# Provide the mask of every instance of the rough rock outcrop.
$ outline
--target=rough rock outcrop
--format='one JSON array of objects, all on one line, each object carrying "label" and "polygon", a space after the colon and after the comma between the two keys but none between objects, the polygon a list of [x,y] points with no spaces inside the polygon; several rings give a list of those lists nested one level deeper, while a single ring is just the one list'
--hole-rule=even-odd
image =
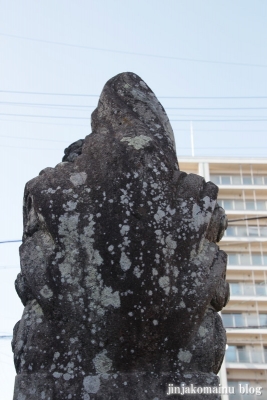
[{"label": "rough rock outcrop", "polygon": [[[53,168],[47,168],[26,184],[24,198],[24,225],[23,242],[20,248],[21,270],[16,282],[16,289],[25,307],[22,318],[14,328],[13,349],[17,375],[15,385],[14,400],[28,400],[99,399],[159,400],[168,398],[168,385],[190,385],[217,387],[218,381],[217,374],[224,356],[225,346],[225,333],[218,311],[227,303],[229,286],[225,283],[226,255],[215,243],[221,238],[226,226],[224,212],[216,203],[218,187],[199,176],[179,171],[172,129],[165,111],[149,87],[134,73],[122,73],[109,80],[103,89],[97,108],[92,115],[92,133],[65,150],[64,161]],[[186,399],[205,399],[206,395],[188,395]],[[213,393],[206,398],[213,400],[221,397]]]}]

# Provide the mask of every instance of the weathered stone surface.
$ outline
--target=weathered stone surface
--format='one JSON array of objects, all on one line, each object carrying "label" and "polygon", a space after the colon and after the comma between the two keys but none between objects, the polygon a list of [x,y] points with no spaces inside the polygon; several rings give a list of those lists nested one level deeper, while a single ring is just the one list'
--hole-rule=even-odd
[{"label": "weathered stone surface", "polygon": [[[65,150],[64,161],[53,168],[47,168],[26,184],[24,199],[24,224],[23,243],[20,248],[21,270],[16,283],[16,289],[25,307],[22,318],[14,328],[13,348],[17,375],[13,400],[114,399],[140,399],[159,400],[167,398],[168,384],[181,385],[218,386],[217,374],[224,356],[225,334],[220,317],[217,313],[227,302],[229,291],[225,283],[226,255],[215,242],[220,239],[226,226],[224,212],[216,204],[218,187],[196,175],[179,171],[175,149],[173,132],[164,109],[148,86],[136,74],[124,73],[112,78],[104,87],[97,108],[92,115],[92,134]],[[188,395],[186,399],[219,399],[219,395]]]},{"label": "weathered stone surface", "polygon": [[84,143],[84,140],[82,139],[79,140],[73,143],[64,150],[65,155],[64,156],[62,160],[63,162],[67,161],[69,162],[73,162],[82,152],[82,147]]}]

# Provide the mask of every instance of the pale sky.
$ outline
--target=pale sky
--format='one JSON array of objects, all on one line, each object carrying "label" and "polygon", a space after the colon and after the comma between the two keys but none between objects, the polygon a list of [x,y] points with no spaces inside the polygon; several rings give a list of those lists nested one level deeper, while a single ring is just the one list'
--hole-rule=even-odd
[{"label": "pale sky", "polygon": [[[66,146],[90,133],[90,116],[97,104],[98,97],[106,81],[120,72],[131,71],[141,76],[159,98],[166,110],[174,130],[178,157],[191,154],[190,141],[190,120],[193,125],[195,149],[195,155],[203,155],[265,157],[267,146],[266,138],[267,118],[267,54],[266,50],[267,34],[267,2],[260,0],[137,0],[133,1],[123,0],[56,0],[37,1],[31,0],[0,0],[0,142],[1,182],[2,186],[0,240],[20,239],[22,234],[22,201],[24,185],[45,167],[54,167],[61,159]],[[11,334],[13,325],[20,319],[22,307],[12,285],[19,270],[18,244],[0,244],[0,300],[0,333]],[[12,400],[14,374],[9,338],[0,341],[0,369],[1,400]]]}]

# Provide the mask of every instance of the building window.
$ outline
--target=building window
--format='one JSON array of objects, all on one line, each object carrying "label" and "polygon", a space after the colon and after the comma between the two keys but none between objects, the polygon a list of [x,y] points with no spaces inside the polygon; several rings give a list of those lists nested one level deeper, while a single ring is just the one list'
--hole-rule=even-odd
[{"label": "building window", "polygon": [[257,328],[259,325],[259,321],[258,314],[254,313],[250,313],[252,314],[245,314],[244,317],[245,321],[245,325],[246,327]]},{"label": "building window", "polygon": [[240,327],[244,326],[244,322],[243,317],[241,313],[232,314],[228,314],[224,313],[226,314],[222,314],[222,318],[224,326],[227,327]]},{"label": "building window", "polygon": [[267,265],[267,254],[255,253],[228,253],[228,264],[231,265],[235,265],[248,266],[253,265],[258,266],[263,265]]},{"label": "building window", "polygon": [[249,185],[253,184],[253,183],[251,175],[243,175],[242,180],[243,178],[243,184],[245,185]]},{"label": "building window", "polygon": [[226,362],[233,362],[235,363],[239,361],[238,358],[236,346],[234,346],[228,345],[228,347],[226,351],[225,358],[226,358]]},{"label": "building window", "polygon": [[260,283],[256,283],[255,286],[256,295],[259,296],[266,296],[267,294],[267,286],[265,282],[258,282]]},{"label": "building window", "polygon": [[[267,314],[259,314],[259,322],[260,326],[265,327],[267,328]],[[265,357],[265,359],[267,363],[267,359]]]},{"label": "building window", "polygon": [[262,281],[264,282],[256,282],[255,284],[251,282],[252,283],[246,282],[229,282],[231,296],[267,296],[267,286],[266,282]]},{"label": "building window", "polygon": [[245,211],[243,210],[252,211],[266,211],[267,209],[267,204],[265,200],[255,200],[257,201],[245,199],[247,200],[229,199],[219,199],[219,204],[227,211],[235,210],[238,211]]},{"label": "building window", "polygon": [[221,318],[222,316],[223,323],[225,328],[241,328],[239,327],[256,328],[267,327],[267,314],[261,313],[260,314],[254,313],[247,313],[243,312],[245,313],[222,313]]},{"label": "building window", "polygon": [[249,353],[246,348],[245,346],[236,346],[237,351],[238,355],[238,361],[241,363],[249,363],[250,361],[249,357]]},{"label": "building window", "polygon": [[267,346],[264,346],[264,358],[266,364],[267,362]]},{"label": "building window", "polygon": [[267,354],[267,346],[265,351],[265,347],[263,353],[261,346],[245,346],[229,345],[226,351],[226,356],[225,354],[226,362],[233,363],[251,363],[260,364],[265,362],[265,358],[264,358]]},{"label": "building window", "polygon": [[236,174],[211,174],[210,176],[210,180],[216,184],[219,185],[266,185],[267,183],[267,176],[265,175],[256,175],[244,174],[243,176]]},{"label": "building window", "polygon": [[265,226],[250,226],[240,225],[238,226],[230,225],[225,232],[225,236],[230,237],[267,237],[267,227]]}]

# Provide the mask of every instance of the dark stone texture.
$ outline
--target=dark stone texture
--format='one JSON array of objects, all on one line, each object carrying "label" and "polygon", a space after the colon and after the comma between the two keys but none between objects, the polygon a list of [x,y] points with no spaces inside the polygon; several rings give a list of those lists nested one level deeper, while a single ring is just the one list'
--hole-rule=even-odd
[{"label": "dark stone texture", "polygon": [[79,140],[73,143],[64,150],[64,156],[62,159],[63,162],[67,161],[70,162],[74,162],[74,161],[82,152],[82,147],[84,143],[84,140],[82,139]]},{"label": "dark stone texture", "polygon": [[[13,348],[17,375],[13,400],[114,399],[162,400],[167,398],[168,383],[179,387],[180,383],[218,387],[218,373],[225,351],[225,333],[218,311],[226,304],[229,294],[228,286],[225,282],[226,254],[215,243],[223,234],[226,224],[223,210],[216,205],[218,187],[199,176],[179,171],[172,129],[164,109],[148,86],[134,73],[122,73],[109,80],[103,89],[97,108],[92,115],[92,134],[65,149],[64,161],[53,168],[47,168],[26,184],[24,198],[24,225],[23,242],[20,248],[21,270],[16,283],[16,289],[25,307],[22,318],[14,329]],[[186,399],[220,399],[219,395],[187,395]]]}]

